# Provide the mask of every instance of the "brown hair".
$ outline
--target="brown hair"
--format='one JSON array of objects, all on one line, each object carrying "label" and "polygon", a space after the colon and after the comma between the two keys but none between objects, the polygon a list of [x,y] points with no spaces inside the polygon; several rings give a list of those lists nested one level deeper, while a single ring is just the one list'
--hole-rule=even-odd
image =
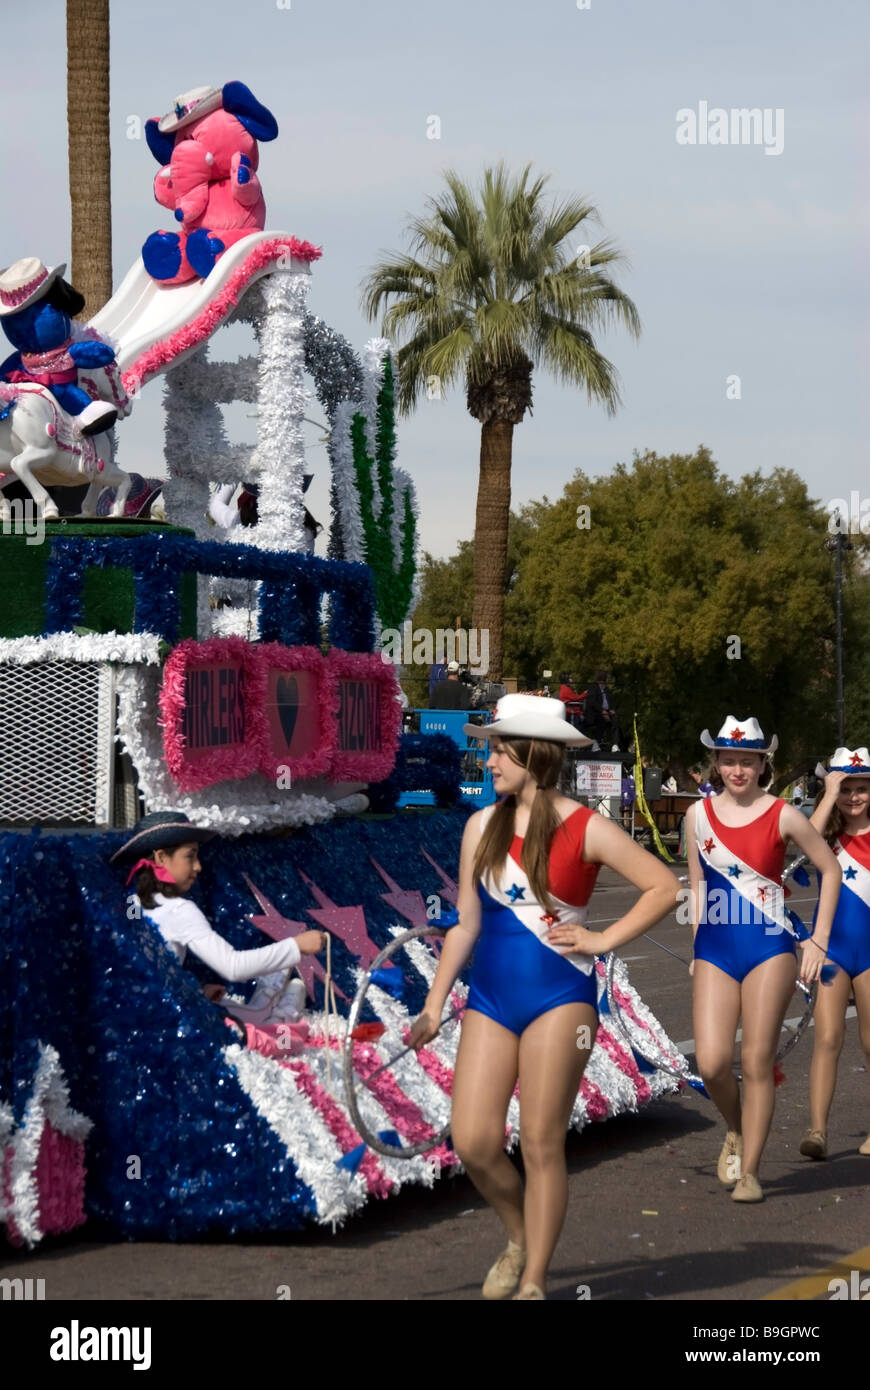
[{"label": "brown hair", "polygon": [[168,883],[158,879],[153,869],[149,866],[144,866],[137,872],[134,883],[134,890],[142,905],[146,909],[154,909],[157,905],[154,899],[154,894],[159,892],[165,899],[182,896],[179,889],[175,883]]},{"label": "brown hair", "polygon": [[[537,795],[532,804],[527,831],[523,841],[522,866],[528,877],[537,901],[549,912],[554,907],[548,893],[550,844],[560,823],[551,798]],[[496,875],[507,859],[514,835],[516,798],[511,795],[498,802],[484,829],[474,858],[473,881],[476,887],[483,879]],[[512,761],[526,769],[535,780],[539,791],[548,790],[556,787],[564,756],[563,746],[547,740],[519,738],[504,738],[503,744]]]},{"label": "brown hair", "polygon": [[[844,819],[839,808],[835,802],[825,826],[821,833],[826,842],[830,845],[840,836],[844,828]],[[814,807],[818,808],[825,794],[824,781],[814,800]]]},{"label": "brown hair", "polygon": [[[718,768],[718,756],[719,752],[737,751],[741,750],[719,749],[711,750],[710,757],[704,772],[704,779],[709,781],[717,792],[722,790],[724,783]],[[760,772],[758,782],[759,787],[766,789],[773,780],[774,770],[772,762],[769,755],[762,754],[757,750],[743,750],[751,752],[757,752],[764,758],[764,764]]]}]

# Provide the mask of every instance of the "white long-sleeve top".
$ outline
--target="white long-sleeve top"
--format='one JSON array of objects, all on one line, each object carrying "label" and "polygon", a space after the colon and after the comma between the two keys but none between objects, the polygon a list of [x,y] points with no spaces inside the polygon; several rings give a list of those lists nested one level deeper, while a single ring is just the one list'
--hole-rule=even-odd
[{"label": "white long-sleeve top", "polygon": [[162,894],[154,893],[155,908],[144,908],[136,897],[142,916],[153,921],[182,965],[188,948],[204,963],[229,982],[247,981],[270,971],[290,968],[297,965],[302,955],[294,939],[289,938],[263,947],[245,950],[236,950],[212,928],[202,912],[194,903],[184,897],[164,898]]}]

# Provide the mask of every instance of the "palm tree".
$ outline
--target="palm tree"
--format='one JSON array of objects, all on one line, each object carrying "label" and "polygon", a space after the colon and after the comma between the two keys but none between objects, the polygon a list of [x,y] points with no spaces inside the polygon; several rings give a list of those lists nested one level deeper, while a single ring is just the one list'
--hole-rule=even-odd
[{"label": "palm tree", "polygon": [[90,319],[112,294],[111,197],[109,119],[109,0],[67,0],[67,98],[70,195],[72,219],[70,280],[86,298],[84,317]]},{"label": "palm tree", "polygon": [[513,431],[532,407],[532,368],[543,364],[566,383],[585,387],[589,400],[598,399],[612,415],[620,401],[615,368],[597,349],[590,330],[618,319],[637,337],[641,326],[635,305],[602,270],[624,256],[608,241],[577,251],[578,228],[588,219],[598,219],[594,206],[577,198],[546,208],[542,196],[547,177],[530,180],[530,165],[516,179],[501,165],[485,171],[479,195],[451,171],[445,175],[448,192],[430,200],[430,214],[410,221],[411,253],[390,258],[373,268],[363,288],[363,307],[372,319],[385,307],[381,332],[403,342],[397,356],[399,408],[408,414],[433,376],[441,388],[463,376],[469,413],[482,424],[474,549],[474,626],[489,631],[491,679],[501,679],[503,655],[503,626]]}]

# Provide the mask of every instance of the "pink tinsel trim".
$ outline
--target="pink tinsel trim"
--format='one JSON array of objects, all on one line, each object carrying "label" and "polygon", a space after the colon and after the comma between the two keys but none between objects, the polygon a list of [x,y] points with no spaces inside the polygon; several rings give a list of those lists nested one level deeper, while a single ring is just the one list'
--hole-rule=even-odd
[{"label": "pink tinsel trim", "polygon": [[[305,1062],[280,1062],[293,1075],[299,1090],[319,1113],[344,1153],[349,1152],[360,1145],[363,1141],[346,1118],[341,1108],[316,1079]],[[387,1197],[393,1187],[393,1182],[383,1171],[377,1156],[367,1147],[359,1168],[372,1195],[379,1197]]]},{"label": "pink tinsel trim", "polygon": [[579,1093],[581,1097],[586,1103],[587,1116],[589,1120],[601,1121],[607,1118],[610,1112],[609,1102],[597,1085],[584,1076],[581,1082]]},{"label": "pink tinsel trim", "polygon": [[372,782],[384,781],[393,769],[401,730],[402,710],[396,697],[397,686],[394,666],[384,662],[380,654],[349,653],[338,648],[331,648],[325,660],[330,702],[338,706],[338,681],[344,677],[360,680],[375,680],[380,682],[381,727],[383,746],[380,752],[358,752],[340,749],[336,740],[329,775],[337,782],[358,780]]},{"label": "pink tinsel trim", "polygon": [[[58,1234],[75,1229],[86,1222],[84,1207],[85,1177],[85,1150],[82,1142],[60,1132],[46,1121],[42,1130],[35,1172],[38,1207],[38,1223],[40,1235]],[[7,1148],[3,1176],[3,1194],[7,1212],[7,1236],[11,1244],[19,1248],[25,1243],[12,1214],[12,1195],[10,1179],[14,1150],[11,1145]]]},{"label": "pink tinsel trim", "polygon": [[[614,980],[614,997],[622,1012],[643,1031],[647,1033],[655,1047],[661,1054],[666,1062],[675,1070],[679,1070],[684,1061],[679,1053],[666,1051],[652,1032],[648,1024],[637,1015],[628,996]],[[596,965],[596,971],[603,978],[606,972],[603,962],[598,961]]]},{"label": "pink tinsel trim", "polygon": [[85,1149],[83,1143],[54,1129],[51,1124],[46,1123],[42,1134],[36,1172],[41,1228],[44,1234],[56,1234],[74,1229],[85,1222],[84,1200],[85,1184]]},{"label": "pink tinsel trim", "polygon": [[127,391],[136,390],[154,375],[169,366],[176,356],[191,349],[209,337],[236,305],[254,273],[288,255],[310,263],[322,256],[322,251],[308,242],[291,237],[272,239],[259,243],[233,273],[218,295],[206,305],[198,317],[165,340],[157,343],[143,353],[123,375],[123,385]]},{"label": "pink tinsel trim", "polygon": [[[328,680],[322,653],[313,646],[287,647],[278,643],[260,644],[258,651],[266,672],[266,685],[268,690],[268,670],[272,668],[288,671],[309,670],[315,676],[319,719],[319,736],[315,747],[300,758],[287,758],[292,778],[302,780],[318,776],[326,772],[331,762],[338,735],[337,719],[338,707],[337,689]],[[277,775],[280,763],[272,753],[269,743],[267,720],[267,730],[260,770],[274,781]]]},{"label": "pink tinsel trim", "polygon": [[[217,637],[200,643],[189,638],[176,646],[167,658],[159,700],[166,764],[181,791],[197,791],[217,781],[246,777],[255,771],[267,734],[264,706],[266,691],[265,669],[256,649],[241,637]],[[185,703],[185,674],[189,665],[207,665],[230,661],[243,667],[245,742],[241,747],[214,746],[193,767],[186,762],[183,723]]]},{"label": "pink tinsel trim", "polygon": [[[453,1072],[451,1068],[442,1063],[435,1053],[423,1046],[417,1053],[417,1060],[431,1080],[448,1096],[452,1096]],[[410,1036],[410,1029],[406,1027],[403,1031],[403,1042],[408,1043]]]},{"label": "pink tinsel trim", "polygon": [[631,1080],[635,1088],[639,1102],[645,1102],[651,1098],[651,1088],[641,1073],[634,1058],[607,1029],[599,1025],[594,1044],[600,1047]]},{"label": "pink tinsel trim", "polygon": [[[393,1076],[388,1071],[382,1073],[368,1088],[389,1117],[400,1136],[415,1144],[433,1137],[435,1132],[425,1119],[419,1107],[401,1089]],[[377,1051],[371,1044],[355,1042],[353,1049],[353,1068],[364,1081],[383,1064]],[[425,1156],[436,1160],[441,1168],[456,1166],[457,1160],[455,1153],[444,1144],[427,1152]],[[326,1039],[323,1035],[310,1039],[310,1046],[325,1047]],[[330,1049],[337,1050],[340,1045],[337,1039],[331,1038]]]}]

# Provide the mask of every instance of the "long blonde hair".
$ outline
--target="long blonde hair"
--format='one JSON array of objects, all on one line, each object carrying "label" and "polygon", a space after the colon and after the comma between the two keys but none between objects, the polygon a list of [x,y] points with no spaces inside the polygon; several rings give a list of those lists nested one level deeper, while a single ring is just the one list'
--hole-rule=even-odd
[{"label": "long blonde hair", "polygon": [[[548,892],[550,844],[560,823],[551,797],[540,795],[533,800],[526,834],[523,841],[522,866],[529,880],[536,899],[549,912],[554,906]],[[515,833],[516,797],[510,794],[497,803],[484,829],[474,858],[473,879],[475,886],[498,873],[507,859]],[[563,760],[564,750],[562,745],[546,740],[505,737],[502,742],[511,760],[528,771],[535,781],[539,791],[545,791],[556,787]]]}]

